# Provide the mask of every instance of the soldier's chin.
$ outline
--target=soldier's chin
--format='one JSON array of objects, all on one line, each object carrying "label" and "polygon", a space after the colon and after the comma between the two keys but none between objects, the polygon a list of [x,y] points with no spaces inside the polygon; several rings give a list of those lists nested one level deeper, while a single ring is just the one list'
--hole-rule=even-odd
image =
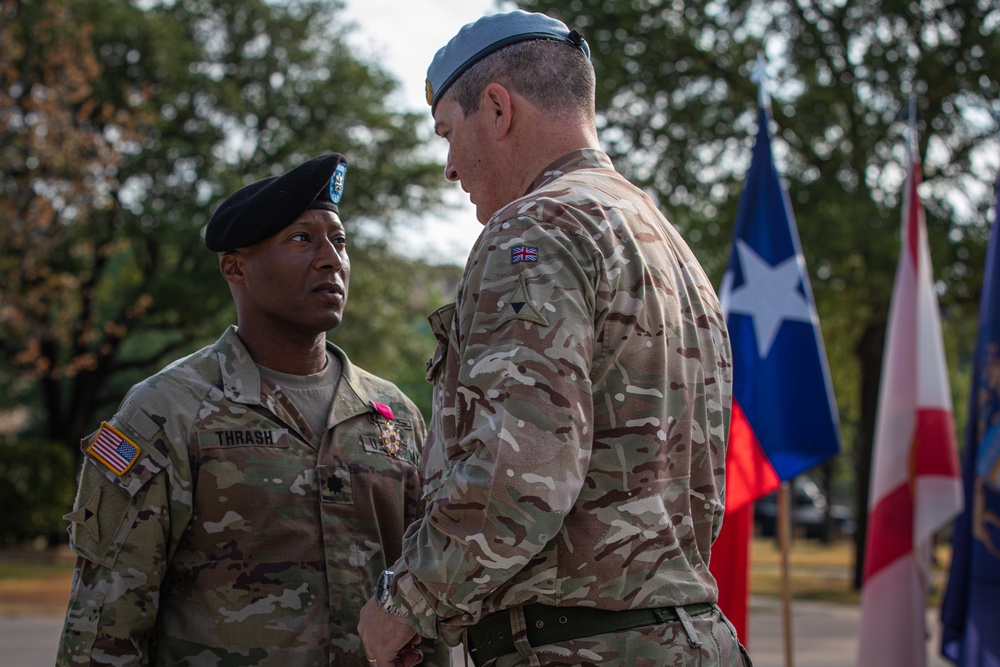
[{"label": "soldier's chin", "polygon": [[496,211],[489,211],[478,205],[476,207],[477,220],[482,224],[485,225],[490,219],[495,212]]}]

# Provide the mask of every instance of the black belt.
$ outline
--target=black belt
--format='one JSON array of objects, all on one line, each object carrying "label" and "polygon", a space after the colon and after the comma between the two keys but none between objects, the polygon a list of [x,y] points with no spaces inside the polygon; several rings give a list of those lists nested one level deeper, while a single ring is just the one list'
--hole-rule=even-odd
[{"label": "black belt", "polygon": [[[583,607],[556,607],[537,604],[523,606],[528,642],[533,648],[575,639],[680,620],[675,607],[616,611]],[[510,610],[504,610],[487,617],[467,629],[469,651],[476,665],[481,665],[496,657],[516,651],[510,619]],[[684,605],[684,610],[691,616],[696,616],[712,610],[714,605],[707,603]]]}]

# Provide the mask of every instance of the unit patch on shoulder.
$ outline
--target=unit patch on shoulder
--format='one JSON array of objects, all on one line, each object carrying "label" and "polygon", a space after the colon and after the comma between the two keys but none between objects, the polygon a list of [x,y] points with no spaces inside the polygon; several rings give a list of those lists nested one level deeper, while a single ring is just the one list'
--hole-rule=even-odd
[{"label": "unit patch on shoulder", "polygon": [[138,458],[141,450],[136,444],[106,422],[102,422],[100,429],[87,451],[103,464],[120,476],[129,470]]},{"label": "unit patch on shoulder", "polygon": [[549,326],[547,319],[531,302],[526,281],[523,275],[521,275],[511,295],[494,328],[498,328],[514,320],[521,320],[538,324],[542,326]]},{"label": "unit patch on shoulder", "polygon": [[94,542],[99,542],[100,538],[100,531],[97,512],[100,504],[101,490],[100,486],[97,486],[87,502],[70,513],[63,516],[63,519],[80,525],[90,536]]}]

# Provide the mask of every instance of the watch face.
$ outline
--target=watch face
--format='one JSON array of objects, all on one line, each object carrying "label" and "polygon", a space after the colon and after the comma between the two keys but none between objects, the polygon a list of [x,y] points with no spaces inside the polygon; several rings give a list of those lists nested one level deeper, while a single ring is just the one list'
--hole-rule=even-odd
[{"label": "watch face", "polygon": [[391,570],[386,570],[381,573],[377,583],[375,594],[377,604],[381,605],[385,603],[389,596],[389,582],[391,575]]}]

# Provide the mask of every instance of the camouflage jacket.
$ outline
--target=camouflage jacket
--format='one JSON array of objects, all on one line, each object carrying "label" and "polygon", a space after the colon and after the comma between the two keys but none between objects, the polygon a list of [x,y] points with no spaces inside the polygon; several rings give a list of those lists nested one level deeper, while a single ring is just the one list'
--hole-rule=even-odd
[{"label": "camouflage jacket", "polygon": [[[317,450],[311,428],[278,386],[263,379],[232,326],[218,342],[178,361],[133,388],[109,422],[83,443],[86,454],[69,536],[78,561],[57,664],[271,666],[367,665],[357,630],[360,608],[371,596],[379,573],[400,555],[403,530],[420,511],[418,466],[425,425],[416,407],[394,385],[351,365],[342,351],[328,344],[343,367],[326,432]],[[107,441],[115,451],[97,448]]]},{"label": "camouflage jacket", "polygon": [[571,153],[548,167],[524,196],[494,214],[470,254],[455,302],[430,316],[440,343],[427,373],[434,386],[434,409],[424,453],[426,515],[407,530],[394,603],[423,635],[437,632],[454,642],[461,628],[494,611],[533,602],[617,610],[717,601],[717,587],[708,567],[710,548],[720,529],[724,508],[724,465],[730,417],[732,372],[728,333],[715,291],[690,249],[646,195],[618,174],[604,153],[588,149]]}]

